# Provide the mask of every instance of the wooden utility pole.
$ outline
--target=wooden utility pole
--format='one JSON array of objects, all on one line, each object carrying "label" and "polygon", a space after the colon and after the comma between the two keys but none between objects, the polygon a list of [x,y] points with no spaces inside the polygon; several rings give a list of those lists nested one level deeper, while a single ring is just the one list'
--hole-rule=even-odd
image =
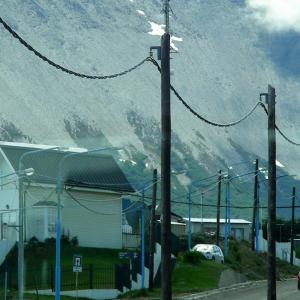
[{"label": "wooden utility pole", "polygon": [[164,7],[166,31],[161,40],[161,126],[162,130],[161,143],[161,174],[162,178],[161,191],[162,206],[161,223],[161,300],[172,300],[171,277],[171,216],[170,193],[170,166],[171,158],[170,160],[171,144],[171,121],[170,98],[170,45],[169,22],[169,0],[164,0]]},{"label": "wooden utility pole", "polygon": [[220,169],[218,179],[218,187],[217,202],[217,206],[216,227],[216,245],[219,245],[220,241],[220,212],[221,194],[221,184],[222,176],[222,172]]},{"label": "wooden utility pole", "polygon": [[191,198],[191,187],[189,187],[188,195],[187,199],[188,197],[188,251],[191,251],[192,245],[192,238],[191,221],[191,203],[192,205]]},{"label": "wooden utility pole", "polygon": [[150,243],[149,260],[149,290],[151,291],[153,290],[154,270],[154,263],[155,243],[155,234],[156,216],[155,211],[156,207],[157,187],[157,169],[153,169],[153,181],[152,202],[151,210],[150,229],[150,238],[149,245]]},{"label": "wooden utility pole", "polygon": [[267,225],[268,230],[267,234],[268,240],[268,251],[267,255],[268,269],[268,283],[267,300],[276,300],[276,144],[275,121],[275,90],[270,84],[268,87],[267,103],[268,107],[268,227]]},{"label": "wooden utility pole", "polygon": [[256,159],[255,162],[255,168],[254,191],[253,209],[252,224],[251,230],[252,228],[251,241],[251,245],[252,251],[255,251],[255,248],[257,248],[257,246],[255,242],[256,239],[255,238],[258,233],[256,231],[256,219],[258,215],[257,213],[258,207],[258,159]]},{"label": "wooden utility pole", "polygon": [[291,227],[291,239],[290,246],[291,244],[290,253],[290,264],[293,265],[294,259],[293,250],[294,252],[294,232],[295,214],[295,194],[296,190],[294,186],[293,188],[292,197],[292,210]]}]

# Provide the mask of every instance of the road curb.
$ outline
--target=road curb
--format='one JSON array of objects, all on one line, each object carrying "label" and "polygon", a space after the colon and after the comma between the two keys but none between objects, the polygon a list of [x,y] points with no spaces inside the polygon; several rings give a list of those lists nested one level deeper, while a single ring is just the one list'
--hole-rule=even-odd
[{"label": "road curb", "polygon": [[[234,284],[229,286],[211,290],[203,292],[197,293],[192,294],[173,298],[175,300],[193,300],[204,299],[209,296],[220,294],[221,294],[228,291],[232,291],[248,287],[253,287],[261,285],[267,283],[267,280],[260,280],[258,281],[247,281],[242,283]],[[286,279],[280,281],[294,280],[294,278],[286,278],[288,279]],[[150,299],[153,300],[159,300],[157,299]]]},{"label": "road curb", "polygon": [[175,297],[174,300],[193,300],[204,299],[209,296],[213,295],[220,294],[227,291],[231,291],[243,288],[250,286],[257,286],[267,282],[265,281],[267,280],[262,280],[258,281],[248,281],[241,283],[235,284],[220,288],[207,291],[193,294],[179,297]]}]

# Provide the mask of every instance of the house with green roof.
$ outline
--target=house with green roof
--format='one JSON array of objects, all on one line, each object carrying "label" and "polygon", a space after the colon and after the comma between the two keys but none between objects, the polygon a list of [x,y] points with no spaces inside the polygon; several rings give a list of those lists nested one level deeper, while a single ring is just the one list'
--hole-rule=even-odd
[{"label": "house with green roof", "polygon": [[[106,248],[122,248],[122,196],[135,193],[135,191],[118,165],[112,155],[100,153],[87,154],[85,149],[78,148],[72,149],[55,149],[51,146],[4,142],[0,142],[0,249],[3,241],[12,240],[17,241],[17,233],[19,206],[19,191],[18,171],[21,160],[23,169],[33,169],[34,173],[30,176],[24,176],[21,181],[23,185],[24,217],[24,237],[27,242],[34,236],[41,241],[55,236],[55,229],[57,205],[57,192],[56,188],[59,169],[61,169],[62,192],[61,197],[61,215],[62,233],[70,237],[77,237],[80,246]],[[71,153],[76,153],[76,155],[67,156]]]}]

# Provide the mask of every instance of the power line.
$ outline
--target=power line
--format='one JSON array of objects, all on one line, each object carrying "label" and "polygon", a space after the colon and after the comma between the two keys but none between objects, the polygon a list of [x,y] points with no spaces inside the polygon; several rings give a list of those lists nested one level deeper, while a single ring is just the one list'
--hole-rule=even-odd
[{"label": "power line", "polygon": [[[284,134],[278,126],[279,125],[275,124],[275,127],[279,134],[287,141],[292,144],[296,146],[300,146],[300,143],[298,143],[292,140],[288,137],[286,136],[288,135]],[[268,111],[264,103],[261,103],[261,105],[263,108],[267,116],[268,116]]]},{"label": "power line", "polygon": [[[171,200],[172,203],[182,204],[189,205],[197,206],[210,207],[217,207],[217,205],[215,204],[209,204],[190,202],[192,203],[187,202]],[[253,206],[244,206],[226,205],[220,205],[221,208],[225,208],[228,207],[238,209],[253,209]],[[286,206],[276,206],[277,209],[289,209],[293,207],[289,205],[288,205]],[[259,206],[259,208],[263,209],[267,209],[269,207],[267,206]],[[300,208],[300,205],[295,205],[295,208]]]},{"label": "power line", "polygon": [[29,44],[18,34],[0,17],[0,22],[7,31],[24,46],[28,50],[32,52],[38,57],[45,62],[59,70],[71,75],[87,79],[102,79],[100,80],[108,79],[112,79],[121,76],[125,75],[135,70],[146,62],[149,61],[149,57],[148,57],[144,59],[140,62],[132,67],[124,71],[117,73],[109,75],[90,75],[81,73],[71,70],[56,63],[45,56],[38,51]]},{"label": "power line", "polygon": [[67,190],[66,192],[69,196],[71,200],[75,201],[78,205],[87,210],[95,214],[106,215],[115,215],[115,213],[107,213],[99,212],[89,208],[89,207],[83,204],[78,200],[70,193]]},{"label": "power line", "polygon": [[300,143],[297,143],[293,141],[285,135],[277,125],[275,125],[275,127],[276,129],[283,138],[290,143],[297,146],[300,146]]},{"label": "power line", "polygon": [[[257,107],[261,105],[261,102],[256,103],[254,107],[245,115],[240,119],[236,121],[225,124],[219,123],[212,121],[209,120],[201,115],[197,112],[183,99],[172,85],[170,85],[170,88],[183,105],[195,116],[199,119],[208,124],[217,127],[231,127],[236,125],[242,122],[248,118],[255,111]],[[157,61],[151,57],[149,60],[151,62],[156,66],[159,72],[161,72],[161,69]]]}]

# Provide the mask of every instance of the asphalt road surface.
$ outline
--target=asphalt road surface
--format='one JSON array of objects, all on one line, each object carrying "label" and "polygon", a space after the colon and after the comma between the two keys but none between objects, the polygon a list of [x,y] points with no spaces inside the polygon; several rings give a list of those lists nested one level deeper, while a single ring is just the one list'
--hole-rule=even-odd
[{"label": "asphalt road surface", "polygon": [[[267,300],[267,285],[265,282],[258,285],[250,286],[233,290],[224,291],[220,293],[212,295],[208,295],[203,298],[198,299],[223,300]],[[300,290],[297,289],[297,279],[287,280],[288,281],[277,282],[277,300],[292,300],[296,299],[300,300]]]}]

